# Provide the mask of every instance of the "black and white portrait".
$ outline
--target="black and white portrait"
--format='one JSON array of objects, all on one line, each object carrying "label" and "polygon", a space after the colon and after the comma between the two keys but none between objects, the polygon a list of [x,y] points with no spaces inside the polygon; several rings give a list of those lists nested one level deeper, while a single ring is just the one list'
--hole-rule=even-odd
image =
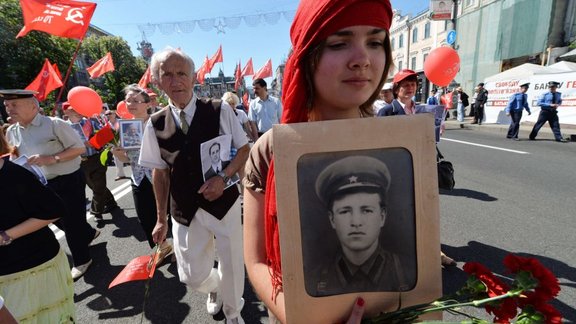
[{"label": "black and white portrait", "polygon": [[141,144],[142,140],[142,120],[136,119],[131,119],[129,120],[119,120],[120,128],[120,139],[121,145],[124,149],[139,148]]},{"label": "black and white portrait", "polygon": [[306,292],[313,297],[319,297],[361,292],[390,292],[409,291],[416,285],[417,277],[414,187],[412,160],[410,153],[401,147],[369,150],[305,154],[298,161],[297,168],[304,277]]},{"label": "black and white portrait", "polygon": [[[230,161],[231,135],[222,135],[201,144],[201,153],[202,167],[205,181],[221,172],[229,165]],[[225,187],[227,188],[239,181],[239,176],[235,173],[228,181]]]}]

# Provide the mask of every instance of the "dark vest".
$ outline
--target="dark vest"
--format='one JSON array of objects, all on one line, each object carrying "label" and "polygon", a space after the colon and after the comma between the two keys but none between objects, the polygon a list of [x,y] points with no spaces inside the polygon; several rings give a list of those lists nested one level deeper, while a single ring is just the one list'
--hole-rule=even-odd
[{"label": "dark vest", "polygon": [[239,194],[236,186],[232,186],[225,190],[220,198],[211,202],[205,199],[202,194],[197,193],[204,182],[201,162],[200,149],[200,144],[219,136],[221,100],[207,101],[199,98],[196,102],[196,110],[187,135],[178,127],[169,107],[151,116],[151,121],[154,127],[162,159],[170,166],[170,181],[171,215],[178,223],[189,226],[198,208],[202,208],[218,219],[221,220],[238,198]]}]

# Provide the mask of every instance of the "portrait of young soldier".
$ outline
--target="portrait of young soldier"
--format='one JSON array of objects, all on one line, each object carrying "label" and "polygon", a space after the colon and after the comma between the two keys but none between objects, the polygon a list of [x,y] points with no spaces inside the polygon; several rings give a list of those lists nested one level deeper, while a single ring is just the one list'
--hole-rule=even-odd
[{"label": "portrait of young soldier", "polygon": [[[311,296],[326,296],[358,292],[393,291],[406,291],[413,287],[415,280],[415,273],[403,260],[393,244],[383,244],[382,240],[388,238],[398,241],[398,238],[382,234],[385,226],[394,215],[390,213],[389,205],[390,201],[391,173],[386,163],[374,157],[365,155],[353,155],[335,159],[318,173],[313,186],[315,194],[323,207],[315,217],[326,218],[329,224],[328,235],[317,233],[324,238],[323,250],[328,251],[324,258],[308,258],[304,261],[306,289]],[[400,228],[395,228],[394,232],[402,232]],[[303,246],[303,251],[311,246]],[[399,238],[404,241],[410,238]]]}]

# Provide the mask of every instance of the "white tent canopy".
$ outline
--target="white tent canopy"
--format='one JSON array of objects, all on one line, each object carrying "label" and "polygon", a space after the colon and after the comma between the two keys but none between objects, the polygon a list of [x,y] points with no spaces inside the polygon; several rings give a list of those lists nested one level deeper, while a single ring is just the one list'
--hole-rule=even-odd
[{"label": "white tent canopy", "polygon": [[560,61],[560,62],[553,64],[547,67],[561,70],[565,72],[575,72],[576,70],[576,63],[565,61]]},{"label": "white tent canopy", "polygon": [[484,83],[502,80],[521,80],[525,79],[528,80],[531,76],[541,74],[545,74],[556,73],[566,71],[547,66],[548,67],[535,64],[530,63],[526,63],[510,69],[484,79]]}]

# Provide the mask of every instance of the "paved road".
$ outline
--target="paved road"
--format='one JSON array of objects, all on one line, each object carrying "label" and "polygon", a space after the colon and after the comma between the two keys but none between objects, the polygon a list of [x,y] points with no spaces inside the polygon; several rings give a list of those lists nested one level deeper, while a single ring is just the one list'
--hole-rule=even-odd
[{"label": "paved road", "polygon": [[[451,124],[439,146],[446,158],[454,163],[456,170],[456,188],[449,192],[442,191],[440,197],[442,250],[458,261],[458,267],[443,270],[444,293],[454,292],[467,278],[460,268],[468,261],[480,261],[506,279],[501,261],[508,252],[537,257],[560,278],[562,289],[558,302],[553,303],[569,321],[576,322],[576,257],[575,240],[576,174],[574,170],[576,143],[561,144],[551,141],[551,134],[543,132],[539,141],[508,141],[498,128],[482,127],[459,128],[457,124]],[[121,208],[112,215],[105,215],[104,220],[97,222],[91,217],[88,222],[102,230],[102,234],[94,243],[92,250],[94,264],[87,274],[75,284],[78,323],[140,323],[144,313],[143,323],[215,323],[205,312],[205,296],[191,291],[178,281],[175,264],[166,263],[159,268],[150,286],[148,299],[144,308],[144,282],[127,283],[108,290],[108,285],[127,262],[137,256],[149,253],[149,249],[135,214],[128,180],[114,182],[115,168],[109,168],[109,184]],[[246,282],[245,296],[246,304],[242,314],[247,323],[267,323],[266,313]],[[446,313],[445,320],[462,320]],[[472,312],[487,319],[483,311]],[[59,240],[66,248],[65,239]]]}]

